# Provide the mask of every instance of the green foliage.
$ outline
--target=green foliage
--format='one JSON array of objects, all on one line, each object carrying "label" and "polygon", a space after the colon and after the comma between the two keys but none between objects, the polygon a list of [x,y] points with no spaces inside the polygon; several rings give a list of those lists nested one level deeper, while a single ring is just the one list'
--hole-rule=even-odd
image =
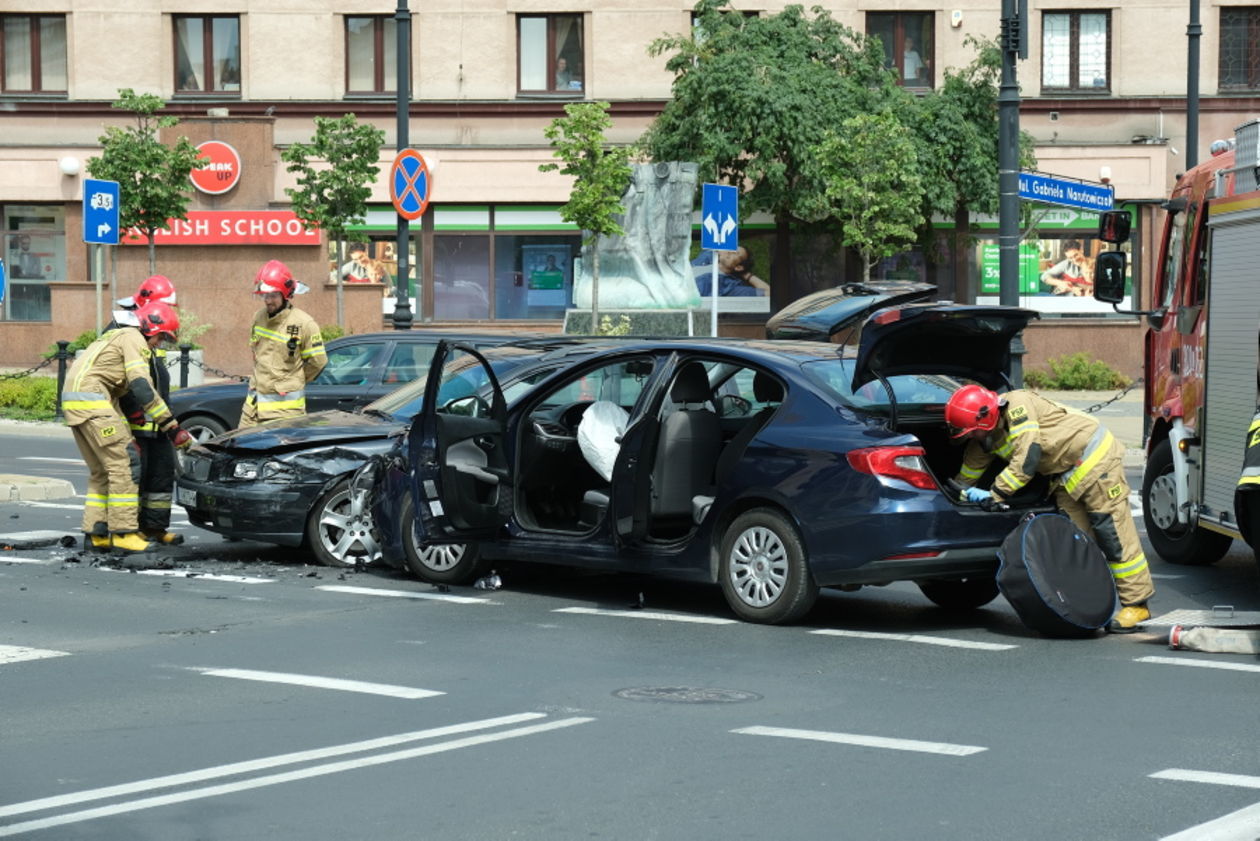
[{"label": "green foliage", "polygon": [[824,193],[841,225],[843,245],[857,249],[863,257],[864,280],[869,280],[870,270],[880,259],[891,256],[911,246],[922,218],[921,211],[925,188],[919,173],[919,159],[911,130],[890,110],[856,115],[845,120],[838,131],[827,131],[818,152],[821,173],[825,184]]},{"label": "green foliage", "polygon": [[628,315],[623,314],[619,316],[618,322],[614,324],[611,317],[606,315],[602,317],[597,334],[609,336],[623,336],[630,335],[632,327],[631,320]]},{"label": "green foliage", "polygon": [[538,166],[541,172],[557,171],[574,179],[569,201],[560,208],[561,219],[579,226],[589,234],[588,243],[602,235],[624,233],[616,217],[625,212],[621,200],[631,176],[628,148],[607,146],[604,133],[612,124],[608,102],[567,103],[564,117],[555,119],[544,131],[544,135],[551,144],[554,156],[564,164],[548,163]]},{"label": "green foliage", "polygon": [[134,228],[142,232],[149,241],[150,272],[155,272],[155,232],[167,226],[167,219],[185,219],[191,192],[190,172],[205,167],[206,162],[186,137],[181,137],[170,147],[159,140],[159,130],[178,125],[178,117],[154,115],[165,103],[155,94],[137,94],[132,88],[122,88],[112,107],[133,114],[136,124],[125,128],[110,126],[98,139],[102,146],[102,154],[87,161],[86,168],[94,178],[120,182],[120,225],[123,230]]},{"label": "green foliage", "polygon": [[294,212],[308,230],[319,227],[338,240],[344,239],[347,226],[365,221],[372,186],[380,170],[377,164],[385,136],[383,131],[367,124],[359,124],[354,114],[348,113],[340,118],[315,117],[315,134],[309,143],[295,143],[282,152],[281,159],[288,164],[287,171],[297,175],[297,188],[286,188],[285,192],[292,202]]},{"label": "green foliage", "polygon": [[52,377],[30,376],[13,379],[0,380],[0,414],[7,418],[26,420],[50,420],[54,419],[57,398],[56,379]]},{"label": "green foliage", "polygon": [[[74,353],[85,348],[95,341],[98,336],[95,330],[87,330],[78,335],[67,347],[68,354],[73,357]],[[58,352],[58,347],[54,342],[43,354],[43,358],[51,358],[56,356]]]},{"label": "green foliage", "polygon": [[332,340],[340,337],[346,335],[346,331],[340,325],[323,325],[320,330],[320,334],[325,343]]},{"label": "green foliage", "polygon": [[198,344],[198,339],[214,326],[212,324],[203,322],[195,313],[182,309],[178,312],[180,320],[177,345],[187,343],[194,349],[201,349],[202,345]]},{"label": "green foliage", "polygon": [[1032,388],[1051,390],[1102,390],[1126,387],[1132,380],[1100,360],[1092,359],[1084,351],[1048,360],[1049,371],[1029,370],[1024,373],[1025,384]]}]

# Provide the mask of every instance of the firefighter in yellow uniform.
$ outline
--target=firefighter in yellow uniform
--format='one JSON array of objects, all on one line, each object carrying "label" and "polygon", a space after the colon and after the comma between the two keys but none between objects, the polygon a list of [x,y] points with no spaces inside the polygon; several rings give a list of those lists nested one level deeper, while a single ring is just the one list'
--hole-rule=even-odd
[{"label": "firefighter in yellow uniform", "polygon": [[327,358],[319,327],[313,318],[290,304],[292,295],[307,291],[306,286],[295,281],[285,263],[272,259],[260,269],[256,279],[254,293],[263,297],[264,306],[256,315],[251,329],[250,343],[254,359],[254,368],[239,424],[242,429],[270,420],[306,415],[305,386],[326,366]]},{"label": "firefighter in yellow uniform", "polygon": [[[958,480],[964,486],[963,499],[978,503],[990,498],[998,503],[1018,493],[1037,473],[1050,477],[1055,485],[1055,502],[1085,534],[1091,534],[1106,556],[1122,607],[1106,627],[1111,633],[1130,633],[1151,616],[1147,604],[1155,589],[1130,509],[1129,488],[1123,469],[1124,446],[1094,418],[1026,390],[1014,390],[1000,396],[976,384],[958,388],[946,406],[945,418],[955,438],[968,439]],[[988,490],[975,487],[995,458],[1006,463]]]},{"label": "firefighter in yellow uniform", "polygon": [[142,551],[155,547],[139,530],[138,516],[139,490],[132,473],[128,449],[132,439],[126,420],[121,416],[117,403],[122,396],[130,394],[142,407],[144,414],[179,448],[191,444],[191,436],[179,427],[163,399],[156,393],[149,371],[151,352],[164,338],[173,341],[178,329],[178,318],[168,305],[153,301],[135,312],[139,326],[123,326],[106,332],[83,352],[70,368],[61,396],[64,415],[90,473],[82,524],[86,546],[99,550]]}]

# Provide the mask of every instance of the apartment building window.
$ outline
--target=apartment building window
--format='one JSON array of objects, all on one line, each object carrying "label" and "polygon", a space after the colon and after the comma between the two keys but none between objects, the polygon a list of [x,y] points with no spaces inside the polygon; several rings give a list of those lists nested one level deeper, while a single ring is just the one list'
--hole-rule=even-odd
[{"label": "apartment building window", "polygon": [[65,211],[62,205],[34,205],[6,204],[0,210],[3,226],[0,237],[3,241],[3,255],[8,277],[8,286],[0,312],[0,321],[51,321],[51,283],[67,280],[66,253]]},{"label": "apartment building window", "polygon": [[1110,63],[1110,12],[1099,12],[1056,11],[1043,13],[1042,39],[1042,89],[1070,92],[1107,92],[1110,87],[1109,69]]},{"label": "apartment building window", "polygon": [[3,38],[0,48],[4,61],[0,67],[0,90],[6,93],[64,93],[68,90],[67,77],[66,21],[65,15],[41,15],[11,14],[0,16],[0,27],[3,31]]},{"label": "apartment building window", "polygon": [[559,93],[581,96],[585,88],[582,16],[571,14],[552,15],[518,15],[518,90],[522,93]]},{"label": "apartment building window", "polygon": [[348,93],[376,93],[393,92],[397,90],[397,32],[395,19],[390,16],[347,16],[345,20],[346,32],[346,89]]},{"label": "apartment building window", "polygon": [[206,93],[239,93],[241,84],[240,39],[240,21],[238,16],[176,16],[174,20],[175,92],[181,94]]},{"label": "apartment building window", "polygon": [[907,87],[929,88],[933,86],[934,44],[934,15],[930,13],[880,13],[867,13],[867,34],[881,41],[885,55],[885,64],[896,73],[901,84]]},{"label": "apartment building window", "polygon": [[1221,7],[1220,16],[1219,88],[1232,90],[1245,89],[1251,90],[1260,89],[1260,7]]}]

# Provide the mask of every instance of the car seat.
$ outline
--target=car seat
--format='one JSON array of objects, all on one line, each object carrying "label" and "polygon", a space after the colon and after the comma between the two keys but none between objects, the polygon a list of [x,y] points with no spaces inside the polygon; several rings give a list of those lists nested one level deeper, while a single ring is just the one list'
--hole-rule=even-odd
[{"label": "car seat", "polygon": [[715,498],[716,488],[727,478],[738,462],[748,444],[764,426],[777,409],[784,396],[784,391],[780,382],[772,376],[759,371],[754,375],[753,386],[754,396],[757,402],[767,404],[747,420],[732,439],[723,447],[717,460],[713,487],[705,489],[705,493],[699,493],[692,498],[692,520],[697,525],[704,519]]},{"label": "car seat", "polygon": [[652,475],[650,511],[654,517],[691,516],[693,496],[710,486],[722,441],[722,432],[719,417],[709,406],[712,395],[705,366],[693,361],[680,370],[671,386],[670,397],[676,407],[662,422]]}]

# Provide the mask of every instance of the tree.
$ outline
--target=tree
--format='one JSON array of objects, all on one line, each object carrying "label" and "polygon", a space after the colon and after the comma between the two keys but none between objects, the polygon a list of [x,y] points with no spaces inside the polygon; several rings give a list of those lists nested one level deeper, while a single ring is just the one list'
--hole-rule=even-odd
[{"label": "tree", "polygon": [[340,268],[344,261],[346,227],[365,221],[372,184],[380,171],[377,164],[385,136],[383,131],[367,124],[360,124],[351,112],[340,118],[314,117],[316,131],[310,143],[295,143],[281,153],[281,159],[288,164],[287,172],[297,174],[298,187],[284,189],[292,202],[293,210],[307,230],[321,228],[337,242],[336,317],[338,326],[344,327],[344,288]]},{"label": "tree", "polygon": [[150,275],[156,272],[155,233],[167,226],[169,219],[186,220],[191,193],[190,172],[205,167],[206,162],[188,139],[181,136],[171,147],[158,140],[158,131],[178,124],[178,117],[154,115],[165,103],[159,96],[152,94],[137,94],[132,88],[119,89],[119,98],[111,106],[135,115],[135,125],[124,128],[110,126],[98,139],[103,148],[100,156],[89,159],[85,167],[94,178],[120,183],[119,225],[122,230],[138,230],[147,238]]},{"label": "tree", "polygon": [[843,245],[857,249],[862,257],[864,282],[869,282],[871,270],[881,258],[892,256],[913,244],[920,223],[925,192],[913,133],[901,120],[888,111],[852,116],[841,124],[840,131],[829,133],[819,149],[820,164],[826,184],[825,195],[835,203],[834,216],[840,221]]},{"label": "tree", "polygon": [[695,32],[657,38],[649,47],[650,55],[670,54],[665,67],[674,74],[672,98],[642,139],[645,148],[654,160],[686,160],[698,162],[702,180],[742,185],[741,214],[759,210],[772,214],[776,221],[776,243],[772,269],[773,293],[783,303],[808,290],[790,289],[790,230],[796,222],[816,222],[833,216],[833,199],[827,196],[827,179],[835,174],[820,163],[819,151],[828,130],[859,114],[889,110],[898,115],[911,109],[911,97],[884,66],[884,56],[879,43],[836,22],[825,10],[815,9],[808,18],[801,6],[789,6],[776,15],[746,18],[741,13],[720,11],[723,0],[698,0]]},{"label": "tree", "polygon": [[566,104],[565,116],[554,120],[543,132],[553,148],[553,155],[564,164],[548,163],[538,166],[541,172],[557,171],[574,179],[569,201],[560,208],[561,219],[579,226],[585,232],[584,245],[591,245],[592,304],[591,333],[599,332],[598,292],[599,288],[599,240],[602,235],[624,234],[617,217],[625,212],[621,200],[631,176],[630,148],[607,146],[604,133],[612,124],[608,102],[582,102]]}]

